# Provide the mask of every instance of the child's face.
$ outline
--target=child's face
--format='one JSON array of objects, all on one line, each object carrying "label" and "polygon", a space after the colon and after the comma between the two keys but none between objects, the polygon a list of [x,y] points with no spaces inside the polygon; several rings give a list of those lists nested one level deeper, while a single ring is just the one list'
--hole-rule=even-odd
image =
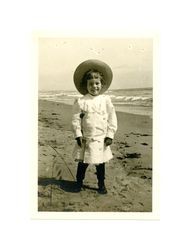
[{"label": "child's face", "polygon": [[87,81],[87,89],[90,95],[91,94],[93,96],[95,96],[99,95],[102,88],[102,85],[100,77],[97,73],[92,73],[92,78],[88,80]]}]

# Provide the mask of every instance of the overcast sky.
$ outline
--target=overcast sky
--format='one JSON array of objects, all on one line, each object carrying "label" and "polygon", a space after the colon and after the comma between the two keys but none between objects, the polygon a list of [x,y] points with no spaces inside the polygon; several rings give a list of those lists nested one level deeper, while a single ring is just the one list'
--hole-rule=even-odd
[{"label": "overcast sky", "polygon": [[73,79],[73,74],[77,66],[82,62],[88,59],[98,59],[103,61],[111,67],[113,72],[113,80],[110,89],[147,87],[152,87],[153,48],[152,39],[134,38],[117,39],[99,38],[39,38],[39,90],[75,90]]}]

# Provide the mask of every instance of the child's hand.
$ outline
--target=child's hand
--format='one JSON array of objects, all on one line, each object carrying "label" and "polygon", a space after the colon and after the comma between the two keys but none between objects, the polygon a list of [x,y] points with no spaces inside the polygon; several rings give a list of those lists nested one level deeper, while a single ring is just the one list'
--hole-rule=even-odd
[{"label": "child's hand", "polygon": [[82,146],[82,137],[78,137],[76,138],[75,138],[77,142],[77,143],[81,148]]},{"label": "child's hand", "polygon": [[107,136],[104,140],[105,145],[108,146],[112,144],[112,139],[108,137]]}]

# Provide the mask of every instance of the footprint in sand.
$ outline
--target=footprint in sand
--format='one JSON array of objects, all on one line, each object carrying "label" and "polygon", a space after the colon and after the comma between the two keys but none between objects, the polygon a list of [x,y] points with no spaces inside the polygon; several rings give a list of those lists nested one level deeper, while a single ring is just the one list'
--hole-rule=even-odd
[{"label": "footprint in sand", "polygon": [[126,158],[140,158],[141,156],[141,154],[139,153],[128,153],[125,155],[124,153],[123,156],[117,156],[116,159],[122,160]]},{"label": "footprint in sand", "polygon": [[140,158],[141,156],[141,154],[139,153],[127,153],[125,156],[125,158]]}]

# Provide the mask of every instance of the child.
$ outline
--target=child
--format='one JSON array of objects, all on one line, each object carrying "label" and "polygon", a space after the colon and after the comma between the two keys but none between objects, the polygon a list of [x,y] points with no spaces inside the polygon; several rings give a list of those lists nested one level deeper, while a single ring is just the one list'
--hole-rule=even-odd
[{"label": "child", "polygon": [[110,86],[112,79],[112,72],[109,66],[103,62],[98,60],[87,60],[78,66],[74,74],[74,82],[77,90],[84,96],[75,101],[73,108],[72,125],[73,130],[76,141],[77,142],[74,151],[74,157],[78,164],[77,173],[76,175],[78,191],[81,191],[86,170],[89,164],[94,164],[96,167],[98,183],[98,192],[101,194],[106,194],[107,192],[104,181],[105,177],[105,162],[109,161],[113,156],[109,145],[111,145],[115,133],[117,129],[117,120],[114,107],[109,96],[102,95]]}]

